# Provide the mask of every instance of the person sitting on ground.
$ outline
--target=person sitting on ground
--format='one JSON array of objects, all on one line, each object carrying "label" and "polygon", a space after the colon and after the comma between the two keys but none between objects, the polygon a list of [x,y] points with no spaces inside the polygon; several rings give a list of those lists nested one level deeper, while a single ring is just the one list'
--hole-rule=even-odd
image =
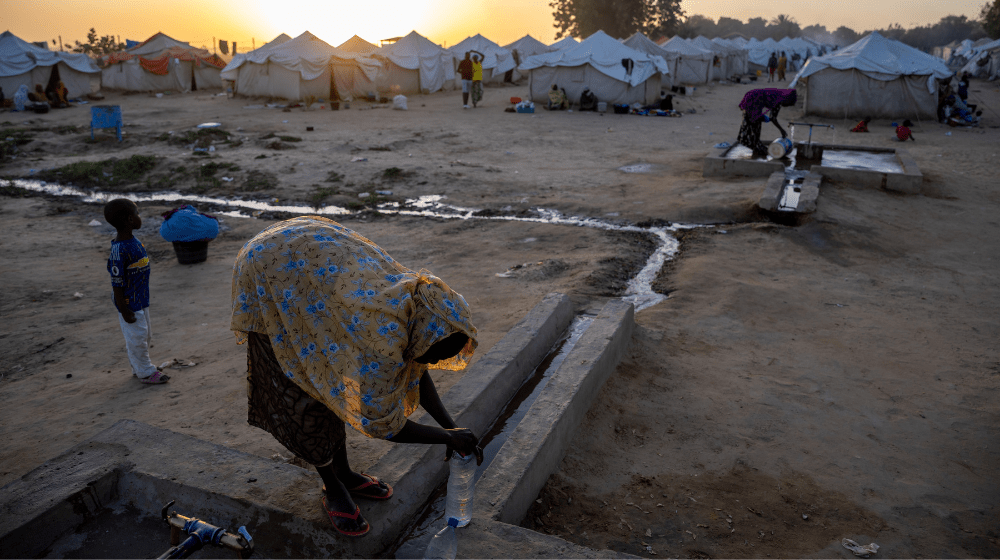
[{"label": "person sitting on ground", "polygon": [[782,107],[794,106],[797,99],[797,93],[795,89],[780,89],[769,88],[751,90],[743,98],[739,106],[743,113],[743,120],[737,139],[739,143],[752,149],[755,158],[765,158],[768,152],[767,147],[760,140],[762,122],[771,122],[780,130],[782,138],[787,138],[787,134],[777,121],[777,117]]},{"label": "person sitting on ground", "polygon": [[12,111],[15,112],[24,111],[28,105],[30,93],[29,93],[27,85],[21,84],[13,97],[13,106]]},{"label": "person sitting on ground", "polygon": [[870,116],[866,116],[863,120],[858,123],[855,127],[850,130],[850,132],[861,132],[865,133],[869,132],[868,128],[868,124],[870,123],[872,119]]},{"label": "person sitting on ground", "polygon": [[41,84],[35,84],[35,91],[28,93],[28,100],[37,103],[48,102],[48,98]]},{"label": "person sitting on ground", "polygon": [[564,91],[558,88],[557,84],[553,84],[551,89],[548,93],[549,101],[547,107],[548,110],[564,110],[568,108],[568,99]]},{"label": "person sitting on ground", "polygon": [[667,94],[665,90],[661,90],[660,95],[659,109],[665,111],[673,111],[674,109],[672,101],[674,95]]},{"label": "person sitting on ground", "polygon": [[580,105],[580,111],[596,111],[598,100],[595,94],[586,86],[581,94]]},{"label": "person sitting on ground", "polygon": [[947,123],[951,126],[977,126],[980,122],[982,111],[976,111],[977,105],[968,105],[954,96],[950,96],[947,101]]},{"label": "person sitting on ground", "polygon": [[903,121],[902,125],[898,125],[896,128],[896,139],[901,142],[905,142],[907,140],[915,141],[915,138],[912,133],[910,129],[913,125],[909,118]]},{"label": "person sitting on ground", "polygon": [[103,209],[106,221],[117,229],[117,235],[112,242],[107,266],[113,290],[113,301],[118,312],[119,323],[125,342],[128,358],[134,375],[144,384],[164,384],[170,379],[153,365],[149,356],[149,348],[151,341],[151,330],[149,314],[149,287],[150,265],[147,253],[142,243],[133,236],[133,231],[141,228],[142,224],[136,204],[129,199],[119,198],[108,202]]},{"label": "person sitting on ground", "polygon": [[2,86],[1,88],[0,86],[0,110],[2,110],[5,106],[6,101]]},{"label": "person sitting on ground", "polygon": [[[317,216],[302,216],[271,225],[249,240],[236,257],[233,273],[231,326],[239,344],[248,344],[248,424],[267,431],[296,456],[315,467],[324,482],[321,503],[335,530],[345,536],[360,537],[371,529],[354,499],[388,500],[394,489],[376,476],[352,470],[346,451],[345,422],[367,437],[397,443],[446,444],[446,460],[453,452],[483,460],[479,439],[471,430],[458,427],[443,405],[428,370],[429,363],[439,370],[461,370],[467,365],[478,343],[467,300],[427,271],[414,272],[392,259],[386,251],[357,233],[333,221]],[[441,427],[419,424],[409,419],[419,404]]]},{"label": "person sitting on ground", "polygon": [[49,103],[52,108],[61,108],[68,107],[69,105],[66,98],[68,91],[60,80],[56,85],[46,90],[46,96]]}]

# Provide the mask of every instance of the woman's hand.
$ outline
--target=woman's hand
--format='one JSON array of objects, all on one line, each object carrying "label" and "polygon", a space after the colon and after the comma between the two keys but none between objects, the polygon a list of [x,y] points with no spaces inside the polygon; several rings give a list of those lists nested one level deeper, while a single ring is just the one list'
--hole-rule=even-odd
[{"label": "woman's hand", "polygon": [[450,440],[447,446],[445,461],[450,460],[453,450],[464,456],[471,454],[475,454],[477,461],[477,465],[482,465],[484,458],[483,451],[479,444],[479,439],[471,430],[463,428],[456,428],[447,430]]}]

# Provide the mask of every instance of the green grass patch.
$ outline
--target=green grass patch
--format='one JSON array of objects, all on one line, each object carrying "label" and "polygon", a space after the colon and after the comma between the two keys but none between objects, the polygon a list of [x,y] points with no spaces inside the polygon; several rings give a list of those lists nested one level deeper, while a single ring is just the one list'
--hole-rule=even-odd
[{"label": "green grass patch", "polygon": [[22,128],[4,128],[0,130],[0,159],[5,159],[18,151],[17,147],[30,143],[34,139],[29,130]]},{"label": "green grass patch", "polygon": [[339,194],[339,189],[330,187],[322,187],[316,186],[310,196],[310,202],[314,208],[319,208],[325,200],[331,196]]},{"label": "green grass patch", "polygon": [[114,158],[95,162],[80,161],[58,168],[41,172],[36,177],[43,180],[86,187],[113,187],[132,184],[140,182],[156,165],[156,156],[133,155],[129,158],[121,159]]},{"label": "green grass patch", "polygon": [[270,189],[278,185],[278,179],[274,174],[266,171],[256,170],[252,170],[247,173],[246,181],[245,179],[241,190],[246,191],[257,191]]}]

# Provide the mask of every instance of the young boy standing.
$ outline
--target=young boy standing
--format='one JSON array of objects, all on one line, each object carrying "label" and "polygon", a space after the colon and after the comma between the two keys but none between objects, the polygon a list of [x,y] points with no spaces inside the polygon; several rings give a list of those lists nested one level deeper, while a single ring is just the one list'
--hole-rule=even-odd
[{"label": "young boy standing", "polygon": [[111,277],[115,305],[119,313],[119,322],[125,339],[127,352],[134,375],[144,384],[165,384],[170,377],[160,372],[151,362],[148,351],[151,335],[149,312],[149,260],[145,248],[132,232],[141,227],[142,223],[135,203],[127,199],[114,199],[104,206],[104,217],[117,231],[117,235],[113,241],[107,267]]}]

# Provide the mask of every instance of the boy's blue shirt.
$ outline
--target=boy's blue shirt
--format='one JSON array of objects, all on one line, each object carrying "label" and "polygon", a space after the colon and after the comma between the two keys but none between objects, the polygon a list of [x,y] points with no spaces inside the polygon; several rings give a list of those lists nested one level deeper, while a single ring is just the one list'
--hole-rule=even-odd
[{"label": "boy's blue shirt", "polygon": [[146,251],[140,240],[134,238],[124,241],[112,241],[107,268],[111,276],[112,287],[124,287],[126,305],[134,312],[141,310],[149,306],[149,280],[150,272],[149,259]]}]

